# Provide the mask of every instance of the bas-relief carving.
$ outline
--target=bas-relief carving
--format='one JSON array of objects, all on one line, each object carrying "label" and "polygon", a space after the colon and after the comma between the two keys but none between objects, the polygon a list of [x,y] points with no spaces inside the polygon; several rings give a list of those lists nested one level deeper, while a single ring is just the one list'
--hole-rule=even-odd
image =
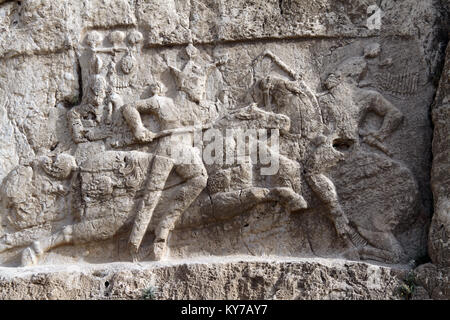
[{"label": "bas-relief carving", "polygon": [[[170,236],[178,228],[189,230],[212,224],[225,223],[271,203],[279,204],[293,230],[298,221],[310,219],[311,215],[326,216],[330,227],[331,240],[343,245],[335,252],[327,252],[328,256],[338,255],[351,259],[374,260],[391,263],[405,262],[405,253],[393,230],[417,205],[417,185],[406,167],[393,159],[386,141],[401,126],[403,114],[378,91],[364,88],[361,84],[367,69],[367,60],[378,56],[378,45],[367,46],[363,56],[345,58],[326,79],[323,92],[316,92],[305,84],[300,71],[296,72],[275,53],[266,49],[253,59],[255,63],[267,59],[281,71],[277,73],[255,72],[250,88],[259,94],[250,105],[238,105],[229,84],[223,78],[230,59],[225,51],[212,56],[190,43],[183,48],[155,54],[162,74],[151,74],[144,60],[143,35],[137,30],[120,30],[111,32],[91,31],[86,34],[79,58],[83,82],[81,103],[68,111],[68,126],[75,146],[72,155],[62,153],[53,159],[43,156],[32,163],[14,169],[2,183],[2,199],[9,215],[3,218],[9,230],[0,240],[0,252],[19,251],[22,265],[33,265],[50,250],[65,245],[74,246],[111,239],[120,234],[126,234],[129,255],[125,259],[142,260],[157,260],[169,258]],[[281,147],[277,150],[259,138],[249,140],[249,144],[256,144],[279,157],[279,170],[271,176],[260,175],[260,165],[245,152],[238,163],[213,164],[205,163],[199,146],[195,144],[195,135],[212,129],[224,133],[228,130],[256,129],[279,130]],[[367,184],[377,184],[376,175],[399,176],[400,184],[368,194]],[[384,210],[368,206],[367,216],[350,212],[352,201],[364,208],[365,200],[377,203],[390,197]],[[381,127],[369,130],[364,127],[365,119],[371,113],[381,118]],[[398,93],[410,93],[414,88],[414,81],[405,76]],[[174,136],[178,146],[192,161],[184,164],[173,151]],[[309,254],[315,245],[310,239],[309,249],[295,247],[294,255]],[[332,173],[338,166],[348,173],[335,182]],[[303,228],[305,236],[318,237],[314,229]],[[224,148],[237,145],[233,135]],[[149,232],[151,236],[151,245],[143,244]],[[361,183],[360,191],[351,185]]]}]

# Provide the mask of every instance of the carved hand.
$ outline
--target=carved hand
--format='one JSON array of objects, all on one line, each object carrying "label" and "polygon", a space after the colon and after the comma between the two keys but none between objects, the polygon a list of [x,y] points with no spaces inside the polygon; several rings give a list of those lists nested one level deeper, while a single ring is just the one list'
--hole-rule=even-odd
[{"label": "carved hand", "polygon": [[372,133],[372,132],[363,136],[363,142],[367,143],[369,145],[378,149],[387,155],[391,157],[392,157],[392,154],[384,144],[382,141],[386,138],[383,135],[378,132]]},{"label": "carved hand", "polygon": [[95,141],[96,139],[96,135],[97,137],[95,130],[91,129],[87,131],[86,131],[85,135],[88,140],[91,141]]},{"label": "carved hand", "polygon": [[363,137],[363,141],[369,144],[382,144],[382,142],[385,138],[385,136],[380,132],[382,131],[369,131],[361,129],[360,128],[359,135]]},{"label": "carved hand", "polygon": [[58,184],[56,189],[55,191],[56,193],[61,195],[63,196],[68,194],[70,190],[70,189],[63,185],[59,184]]},{"label": "carved hand", "polygon": [[152,142],[156,135],[157,134],[155,134],[149,130],[146,129],[144,130],[137,131],[135,136],[137,140],[138,140],[141,142]]}]

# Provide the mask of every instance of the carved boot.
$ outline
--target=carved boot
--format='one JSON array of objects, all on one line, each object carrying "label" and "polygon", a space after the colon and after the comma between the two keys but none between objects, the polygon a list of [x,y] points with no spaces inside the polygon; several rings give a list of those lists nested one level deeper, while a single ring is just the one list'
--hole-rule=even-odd
[{"label": "carved boot", "polygon": [[275,188],[271,190],[271,195],[275,201],[279,201],[290,213],[299,211],[308,208],[307,204],[304,198],[300,195],[296,193],[293,189],[286,187],[281,187],[279,188]]},{"label": "carved boot", "polygon": [[32,245],[24,250],[22,253],[21,260],[21,266],[25,267],[28,266],[32,266],[37,264],[39,256],[42,255],[43,251],[42,250],[39,242],[38,241],[34,241]]}]

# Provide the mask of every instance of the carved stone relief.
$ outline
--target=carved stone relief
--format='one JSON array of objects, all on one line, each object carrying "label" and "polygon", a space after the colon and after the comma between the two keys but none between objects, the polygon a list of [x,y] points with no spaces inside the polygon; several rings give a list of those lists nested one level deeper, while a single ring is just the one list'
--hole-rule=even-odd
[{"label": "carved stone relief", "polygon": [[[427,101],[434,96],[423,58],[419,54],[409,60],[397,52],[403,48],[417,48],[416,41],[406,39],[398,42],[379,36],[355,38],[304,39],[292,37],[282,41],[275,38],[249,40],[245,30],[235,31],[237,38],[230,37],[232,25],[217,25],[218,42],[199,38],[205,28],[186,14],[186,5],[179,1],[155,1],[150,4],[138,2],[138,18],[151,16],[153,20],[147,25],[137,25],[134,17],[111,26],[97,26],[95,22],[79,31],[79,41],[71,57],[76,66],[65,80],[76,95],[67,94],[57,98],[60,110],[58,135],[64,136],[49,147],[34,147],[25,160],[9,168],[1,184],[0,264],[11,266],[78,262],[153,261],[208,255],[219,256],[243,254],[338,258],[406,265],[426,252],[426,230],[431,212],[431,196],[429,188],[429,162],[423,154],[429,154],[430,122],[418,96]],[[208,3],[197,8],[208,17],[212,5]],[[220,7],[223,22],[232,9]],[[128,3],[118,1],[117,6],[128,10]],[[166,25],[164,18],[178,22]],[[288,15],[299,8],[289,7]]]}]

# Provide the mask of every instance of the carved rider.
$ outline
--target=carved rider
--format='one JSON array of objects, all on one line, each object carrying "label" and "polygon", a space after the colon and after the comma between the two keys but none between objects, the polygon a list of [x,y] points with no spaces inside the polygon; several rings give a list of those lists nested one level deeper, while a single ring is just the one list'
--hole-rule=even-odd
[{"label": "carved rider", "polygon": [[332,141],[324,135],[326,130],[322,120],[321,110],[314,96],[304,83],[300,80],[288,80],[273,76],[268,76],[260,82],[260,86],[264,93],[266,108],[274,108],[276,112],[290,116],[292,120],[291,133],[295,139],[299,139],[306,147],[307,152],[306,157],[297,160],[303,164],[303,168],[307,182],[313,191],[323,203],[327,206],[329,217],[334,223],[337,233],[348,241],[349,222],[344,212],[339,203],[336,189],[332,181],[324,174],[328,169],[336,164],[344,155],[333,148]]},{"label": "carved rider", "polygon": [[[175,227],[175,223],[206,186],[207,180],[207,173],[199,152],[193,147],[191,134],[180,134],[180,143],[177,147],[183,149],[183,155],[189,159],[187,163],[182,159],[177,158],[177,154],[173,154],[174,141],[170,135],[158,138],[158,146],[156,150],[156,155],[173,159],[175,172],[185,181],[179,188],[178,192],[171,204],[170,208],[158,224],[155,231],[154,255],[157,260],[162,258],[166,249],[167,241],[170,232]],[[155,116],[160,125],[160,131],[183,128],[183,119],[190,116],[178,109],[171,98],[162,96],[164,87],[160,82],[149,87],[152,95],[150,98],[124,105],[122,109],[123,115],[134,136],[139,143],[150,143],[156,135],[144,127],[141,118],[141,113],[146,113]],[[153,212],[147,208],[146,218],[141,218],[139,212],[130,240],[132,254],[136,254],[142,240],[143,235],[151,218]],[[152,185],[147,188],[159,194],[159,195],[145,197],[150,203],[140,205],[144,211],[146,206],[154,208],[161,192]],[[159,168],[152,168],[152,174],[157,175]]]}]

